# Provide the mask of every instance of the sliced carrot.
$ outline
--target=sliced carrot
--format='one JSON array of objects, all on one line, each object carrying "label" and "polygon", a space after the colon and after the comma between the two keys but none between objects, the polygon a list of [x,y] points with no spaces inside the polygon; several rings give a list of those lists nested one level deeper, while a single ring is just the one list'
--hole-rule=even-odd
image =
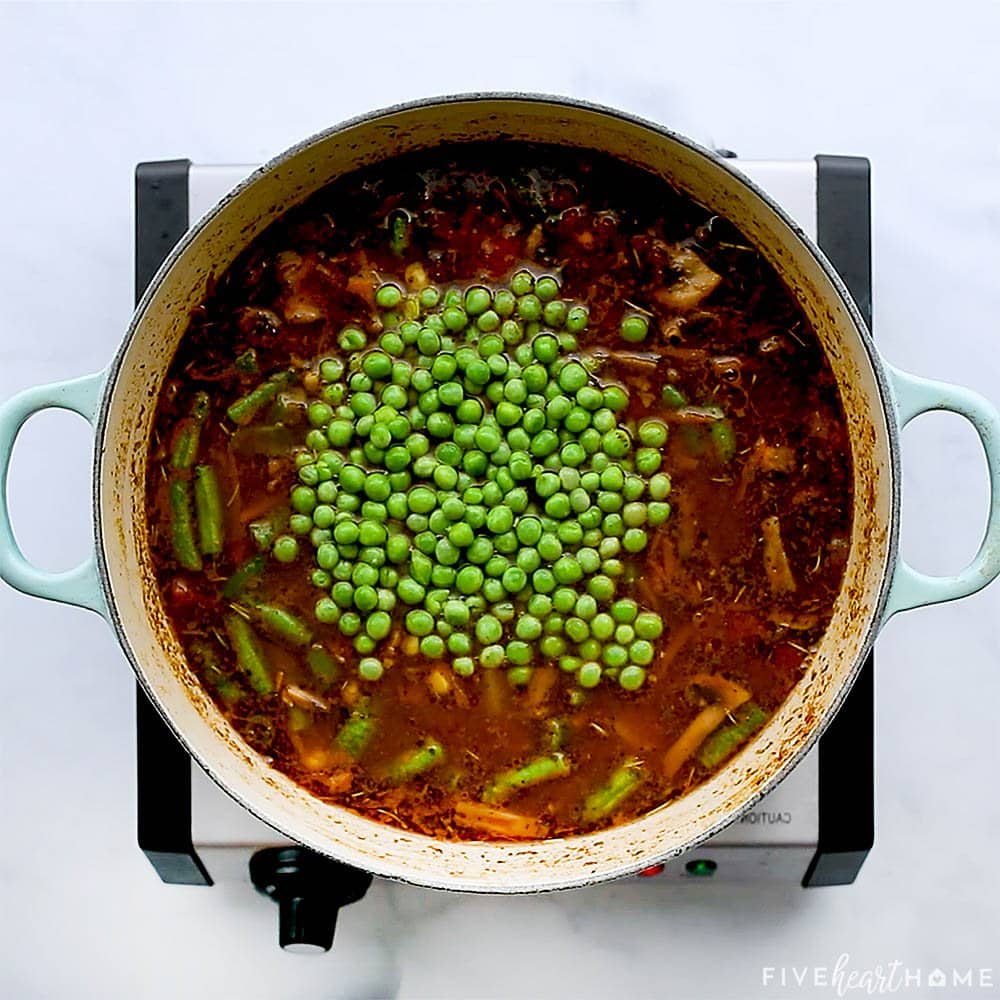
[{"label": "sliced carrot", "polygon": [[663,775],[670,780],[681,767],[695,752],[709,735],[725,720],[728,710],[724,705],[718,703],[706,707],[698,714],[664,755],[662,767]]},{"label": "sliced carrot", "polygon": [[662,771],[666,778],[671,779],[688,759],[693,756],[704,741],[726,718],[733,709],[749,700],[750,692],[734,682],[715,674],[697,674],[691,678],[691,682],[716,691],[719,696],[719,701],[703,708],[668,750],[663,759]]}]

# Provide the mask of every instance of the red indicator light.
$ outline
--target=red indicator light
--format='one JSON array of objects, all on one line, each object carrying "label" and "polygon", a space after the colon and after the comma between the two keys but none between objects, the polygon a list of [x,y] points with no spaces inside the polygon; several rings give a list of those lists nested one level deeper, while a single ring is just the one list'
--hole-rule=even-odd
[{"label": "red indicator light", "polygon": [[659,863],[648,867],[642,870],[638,873],[641,877],[653,877],[662,874],[665,869],[665,864]]}]

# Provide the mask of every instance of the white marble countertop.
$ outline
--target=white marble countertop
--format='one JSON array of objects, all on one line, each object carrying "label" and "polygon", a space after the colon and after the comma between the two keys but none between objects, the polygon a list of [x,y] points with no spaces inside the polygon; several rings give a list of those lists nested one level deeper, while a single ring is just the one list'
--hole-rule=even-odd
[{"label": "white marble countertop", "polygon": [[[523,89],[570,94],[621,106],[752,157],[796,158],[823,152],[864,154],[873,159],[876,333],[884,354],[903,368],[966,384],[1000,401],[1000,62],[1000,6],[953,3],[925,17],[914,4],[740,2],[729,4],[508,3],[231,6],[0,4],[0,189],[4,196],[0,265],[0,400],[25,386],[98,369],[109,360],[129,319],[132,293],[132,171],[137,160],[188,156],[200,162],[255,162],[348,115],[415,96],[482,89]],[[7,676],[0,705],[0,893],[0,995],[7,997],[561,997],[620,996],[721,997],[837,995],[824,981],[842,954],[859,971],[896,962],[926,977],[899,992],[921,997],[931,968],[973,970],[975,984],[932,991],[938,997],[1000,994],[1000,788],[997,778],[1000,689],[1000,585],[971,599],[894,620],[879,642],[877,677],[877,842],[855,885],[831,890],[748,889],[705,884],[666,891],[655,879],[531,899],[456,897],[382,883],[342,917],[334,952],[316,961],[280,953],[275,944],[276,909],[244,888],[163,886],[134,843],[133,676],[101,619],[0,590],[0,658]],[[980,445],[960,419],[938,415],[921,419],[905,433],[904,549],[917,567],[940,573],[958,568],[978,542],[987,501]],[[72,416],[46,413],[25,429],[10,478],[15,523],[29,555],[49,568],[67,568],[85,553],[89,538],[87,428]]]}]

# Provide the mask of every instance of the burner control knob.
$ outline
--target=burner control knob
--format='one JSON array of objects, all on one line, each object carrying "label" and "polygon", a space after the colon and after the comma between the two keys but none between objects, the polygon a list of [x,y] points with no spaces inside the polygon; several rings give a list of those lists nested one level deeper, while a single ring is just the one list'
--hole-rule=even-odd
[{"label": "burner control knob", "polygon": [[303,953],[328,951],[332,945],[339,908],[362,899],[372,880],[371,874],[321,856],[305,848],[292,846],[260,850],[252,856],[249,867],[251,879],[257,890],[275,900],[279,906],[279,943],[283,949]]}]

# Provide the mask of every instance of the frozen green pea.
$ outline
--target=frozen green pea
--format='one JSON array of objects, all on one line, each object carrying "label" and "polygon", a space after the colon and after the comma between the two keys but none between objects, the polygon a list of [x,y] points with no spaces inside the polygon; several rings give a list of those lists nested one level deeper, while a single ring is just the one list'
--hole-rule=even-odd
[{"label": "frozen green pea", "polygon": [[632,692],[637,690],[644,684],[646,677],[646,671],[642,666],[631,664],[622,669],[617,680],[624,690]]},{"label": "frozen green pea", "polygon": [[503,646],[495,643],[486,646],[480,651],[479,658],[480,664],[487,669],[496,669],[502,666],[505,661],[505,651]]},{"label": "frozen green pea", "polygon": [[376,681],[381,678],[384,671],[383,665],[379,659],[375,657],[363,657],[358,664],[358,673],[361,678],[367,681]]},{"label": "frozen green pea", "polygon": [[528,323],[539,320],[542,316],[543,306],[539,296],[530,292],[519,297],[517,303],[516,314],[519,319]]},{"label": "frozen green pea", "polygon": [[434,619],[428,612],[421,609],[415,609],[407,613],[405,620],[406,627],[410,634],[418,636],[425,636],[431,633],[434,628]]},{"label": "frozen green pea", "polygon": [[341,609],[331,597],[323,597],[318,600],[314,607],[314,614],[317,620],[324,624],[336,624],[341,614]]},{"label": "frozen green pea", "polygon": [[505,319],[501,325],[500,330],[500,334],[506,345],[518,345],[523,338],[524,334],[522,325],[517,320],[511,319]]},{"label": "frozen green pea", "polygon": [[662,463],[662,454],[655,448],[642,447],[637,450],[635,457],[635,467],[638,472],[645,476],[650,476],[658,471]]},{"label": "frozen green pea", "polygon": [[298,557],[299,547],[297,540],[292,535],[280,535],[275,540],[273,544],[272,551],[274,557],[278,562],[285,563],[292,563]]},{"label": "frozen green pea", "polygon": [[640,552],[646,547],[648,540],[646,532],[640,528],[628,528],[624,533],[622,540],[622,544],[626,552],[634,554]]},{"label": "frozen green pea", "polygon": [[601,442],[601,450],[611,458],[625,458],[631,449],[631,438],[627,429],[623,427],[617,427],[603,434]]},{"label": "frozen green pea", "polygon": [[475,627],[476,638],[485,645],[492,645],[498,643],[502,637],[503,632],[503,628],[499,619],[491,614],[484,614],[478,620]]},{"label": "frozen green pea", "polygon": [[375,300],[376,304],[382,309],[394,309],[399,305],[403,297],[403,293],[399,286],[393,283],[384,283],[376,290]]},{"label": "frozen green pea", "polygon": [[602,661],[606,667],[620,669],[628,664],[629,660],[629,652],[621,645],[614,643],[604,647],[602,655]]},{"label": "frozen green pea", "polygon": [[452,654],[462,656],[468,655],[471,651],[472,645],[470,637],[463,633],[454,630],[448,637],[446,641],[447,648]]},{"label": "frozen green pea", "polygon": [[623,340],[632,343],[636,343],[644,341],[648,333],[649,327],[649,322],[645,316],[638,314],[629,314],[624,317],[620,323],[619,332]]},{"label": "frozen green pea", "polygon": [[587,588],[590,595],[598,602],[603,604],[608,602],[614,596],[615,586],[612,578],[604,573],[600,573],[592,576],[588,581]]},{"label": "frozen green pea", "polygon": [[522,296],[531,292],[534,288],[535,280],[531,272],[526,270],[520,270],[513,275],[510,281],[510,288],[512,293],[517,296]]},{"label": "frozen green pea", "polygon": [[440,298],[440,290],[433,286],[428,286],[420,290],[418,297],[419,304],[423,309],[428,310],[432,309],[437,305]]},{"label": "frozen green pea", "polygon": [[[657,473],[650,478],[649,483],[649,490],[651,498],[655,501],[664,501],[671,491],[671,481],[669,475],[662,473]],[[668,505],[660,503],[660,507],[668,507]],[[651,509],[654,504],[650,504]]]},{"label": "frozen green pea", "polygon": [[365,627],[366,633],[373,639],[377,641],[381,640],[387,637],[391,628],[391,618],[388,612],[384,610],[376,610],[366,618]]},{"label": "frozen green pea", "polygon": [[558,525],[556,533],[560,541],[565,545],[573,546],[578,544],[582,541],[584,530],[582,526],[576,521],[564,521]]},{"label": "frozen green pea", "polygon": [[535,281],[535,293],[542,302],[550,302],[555,299],[559,292],[559,281],[554,277],[546,275],[539,278]]},{"label": "frozen green pea", "polygon": [[643,640],[652,640],[657,638],[662,634],[663,628],[662,618],[657,613],[646,611],[642,611],[637,614],[634,623],[635,634]]},{"label": "frozen green pea", "polygon": [[583,575],[583,570],[576,558],[570,555],[564,555],[557,560],[553,565],[552,571],[557,582],[561,584],[573,584],[580,580]]},{"label": "frozen green pea", "polygon": [[564,614],[573,610],[577,599],[577,595],[575,591],[568,587],[559,587],[552,594],[553,607],[559,612]]},{"label": "frozen green pea", "polygon": [[581,618],[574,615],[566,619],[564,626],[565,634],[574,642],[581,643],[590,637],[593,623],[588,624],[588,622]]},{"label": "frozen green pea", "polygon": [[542,634],[542,625],[539,619],[534,616],[529,614],[524,614],[518,619],[515,628],[515,635],[520,639],[531,642],[538,639]]},{"label": "frozen green pea", "polygon": [[632,528],[640,527],[646,523],[648,514],[646,505],[640,502],[635,501],[625,504],[622,510],[622,517],[626,526]]},{"label": "frozen green pea", "polygon": [[580,305],[576,305],[569,308],[565,318],[565,327],[568,332],[574,334],[582,332],[586,328],[589,318],[587,307]]},{"label": "frozen green pea", "polygon": [[645,666],[651,663],[654,655],[653,645],[647,639],[635,639],[629,646],[628,650],[630,662],[641,666]]},{"label": "frozen green pea", "polygon": [[611,607],[611,614],[616,622],[628,624],[632,622],[636,619],[638,612],[638,606],[635,601],[629,598],[623,598],[615,602]]},{"label": "frozen green pea", "polygon": [[559,658],[558,665],[560,670],[566,673],[576,673],[582,662],[579,657],[571,655],[563,655]]},{"label": "frozen green pea", "polygon": [[611,615],[603,612],[596,615],[590,622],[589,631],[596,638],[601,641],[605,641],[613,635],[615,627],[615,622]]},{"label": "frozen green pea", "polygon": [[447,649],[444,640],[438,635],[431,634],[420,639],[419,648],[420,652],[425,656],[431,659],[438,659],[442,657]]},{"label": "frozen green pea", "polygon": [[516,666],[524,666],[530,662],[532,654],[532,646],[526,641],[516,639],[507,643],[506,648],[506,657],[510,662]]},{"label": "frozen green pea", "polygon": [[557,635],[546,635],[541,640],[539,644],[539,649],[542,655],[549,659],[556,659],[564,654],[567,647],[564,639]]},{"label": "frozen green pea", "polygon": [[405,603],[411,605],[416,605],[423,601],[426,593],[426,588],[411,577],[402,577],[397,584],[397,593],[400,599]]},{"label": "frozen green pea", "polygon": [[459,676],[464,677],[469,677],[473,675],[475,671],[475,661],[471,656],[465,655],[454,657],[452,664],[453,671]]},{"label": "frozen green pea", "polygon": [[638,433],[639,440],[643,445],[660,449],[666,442],[668,433],[666,424],[662,420],[656,419],[646,419],[639,424]]}]

